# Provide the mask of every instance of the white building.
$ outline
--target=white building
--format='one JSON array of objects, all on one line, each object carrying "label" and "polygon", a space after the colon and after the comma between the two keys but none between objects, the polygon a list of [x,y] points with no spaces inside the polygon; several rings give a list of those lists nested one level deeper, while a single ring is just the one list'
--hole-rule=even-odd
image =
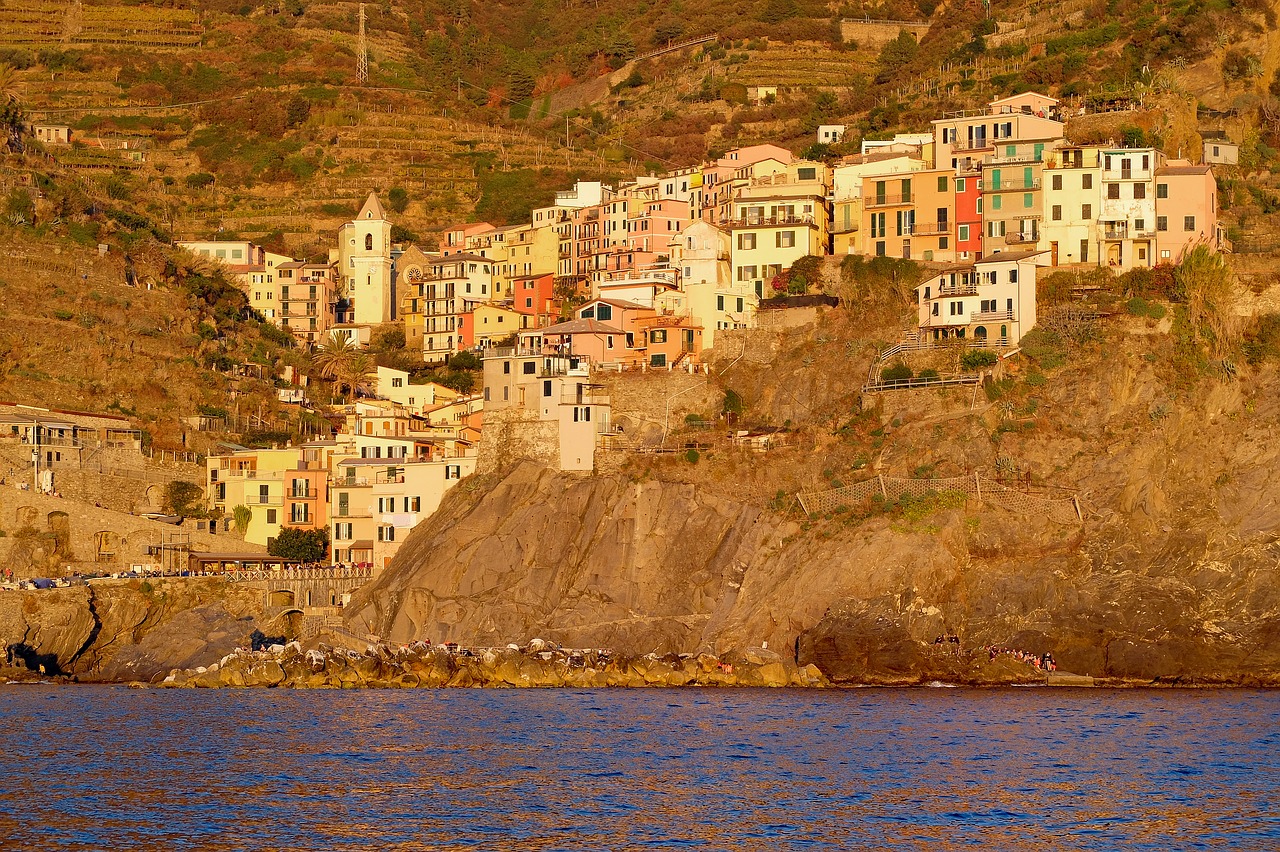
[{"label": "white building", "polygon": [[920,339],[930,341],[963,340],[982,345],[1013,346],[1036,324],[1036,267],[1046,262],[1046,252],[1033,250],[1022,252],[1002,252],[971,263],[947,267],[916,287],[919,305],[918,330]]},{"label": "white building", "polygon": [[846,131],[846,125],[842,124],[835,124],[831,125],[819,125],[817,132],[818,142],[824,144],[838,144],[842,141]]}]

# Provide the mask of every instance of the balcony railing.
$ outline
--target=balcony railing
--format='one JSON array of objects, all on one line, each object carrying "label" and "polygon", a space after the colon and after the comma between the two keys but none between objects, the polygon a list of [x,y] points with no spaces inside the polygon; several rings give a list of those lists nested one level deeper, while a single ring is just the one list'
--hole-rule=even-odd
[{"label": "balcony railing", "polygon": [[1108,227],[1103,229],[1103,233],[1104,239],[1111,240],[1124,240],[1129,238],[1129,232],[1127,228],[1114,228]]},{"label": "balcony railing", "polygon": [[987,192],[1023,191],[1038,189],[1041,187],[1041,179],[1035,178],[1030,181],[1020,180],[1002,180],[998,182],[990,179],[987,183]]},{"label": "balcony railing", "polygon": [[595,392],[585,389],[581,392],[569,389],[562,392],[560,400],[562,404],[583,405],[610,405],[610,396],[605,392]]},{"label": "balcony railing", "polygon": [[292,489],[289,493],[289,497],[293,499],[310,499],[318,497],[318,492],[312,491],[308,489]]},{"label": "balcony railing", "polygon": [[967,284],[959,284],[952,286],[939,286],[936,298],[977,295],[977,282]]},{"label": "balcony railing", "polygon": [[984,322],[1010,322],[1014,320],[1014,310],[1005,310],[1003,311],[986,311],[972,312],[970,316],[970,322],[975,323]]},{"label": "balcony railing", "polygon": [[366,487],[370,485],[369,479],[364,477],[345,477],[330,480],[330,484],[334,487],[343,488],[362,487]]},{"label": "balcony railing", "polygon": [[1014,232],[1006,235],[1005,240],[1007,244],[1017,244],[1036,243],[1040,240],[1040,235],[1034,232],[1028,233]]},{"label": "balcony railing", "polygon": [[941,235],[950,233],[952,224],[946,221],[934,223],[915,223],[910,230],[910,234],[914,236],[918,236]]},{"label": "balcony railing", "polygon": [[814,217],[810,214],[804,215],[776,216],[772,217],[752,216],[729,220],[727,224],[732,228],[756,227],[780,225],[814,225]]},{"label": "balcony railing", "polygon": [[904,193],[895,195],[875,195],[867,196],[864,201],[864,206],[868,208],[888,206],[912,204],[915,196],[911,193]]},{"label": "balcony railing", "polygon": [[403,473],[391,475],[384,473],[375,474],[374,484],[397,484],[405,482],[405,476]]}]

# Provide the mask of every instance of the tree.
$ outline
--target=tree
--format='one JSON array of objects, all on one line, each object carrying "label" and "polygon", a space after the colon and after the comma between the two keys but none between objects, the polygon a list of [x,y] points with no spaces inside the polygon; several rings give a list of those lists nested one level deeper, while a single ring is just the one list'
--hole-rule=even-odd
[{"label": "tree", "polygon": [[358,348],[347,335],[331,334],[318,347],[311,359],[312,365],[321,378],[339,383],[347,375],[352,361],[359,353]]},{"label": "tree", "polygon": [[350,393],[351,399],[355,401],[357,388],[361,384],[367,384],[373,381],[376,375],[376,363],[367,353],[359,352],[353,356],[347,364],[342,378]]},{"label": "tree", "polygon": [[285,559],[306,562],[325,562],[328,557],[329,534],[326,528],[307,530],[283,526],[278,536],[268,542],[268,554]]},{"label": "tree", "polygon": [[388,204],[395,213],[403,214],[407,208],[409,203],[409,197],[407,191],[402,187],[397,186],[390,189],[388,193]]},{"label": "tree", "polygon": [[1174,271],[1175,296],[1186,304],[1188,321],[1194,343],[1207,345],[1215,358],[1227,358],[1234,350],[1240,338],[1240,321],[1234,309],[1232,276],[1222,256],[1201,242],[1186,254]]},{"label": "tree", "polygon": [[16,73],[12,66],[5,64],[0,66],[0,131],[5,134],[5,145],[11,153],[23,153],[24,147],[22,138],[26,131],[25,115],[21,107]]},{"label": "tree", "polygon": [[197,508],[192,505],[204,495],[200,486],[194,483],[180,480],[173,480],[166,485],[165,496],[165,509],[170,513],[186,517]]},{"label": "tree", "polygon": [[915,59],[919,52],[919,46],[912,34],[902,29],[896,39],[885,44],[878,58],[878,71],[875,79],[877,83],[886,83],[892,81],[899,70]]}]

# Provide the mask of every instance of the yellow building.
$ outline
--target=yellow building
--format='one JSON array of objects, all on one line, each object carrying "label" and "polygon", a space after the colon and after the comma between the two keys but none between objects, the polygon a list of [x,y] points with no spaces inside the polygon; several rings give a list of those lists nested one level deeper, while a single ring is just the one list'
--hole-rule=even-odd
[{"label": "yellow building", "polygon": [[471,326],[464,338],[469,347],[481,349],[486,348],[496,341],[507,337],[519,331],[522,325],[522,315],[515,310],[494,304],[478,304],[470,314]]},{"label": "yellow building", "polygon": [[1063,148],[1045,160],[1043,176],[1044,219],[1042,225],[1042,246],[1049,249],[1051,266],[1085,263],[1098,264],[1097,248],[1098,239],[1097,218],[1101,214],[1102,193],[1102,173],[1098,147]]},{"label": "yellow building", "polygon": [[819,162],[796,161],[764,177],[755,177],[739,190],[733,202],[733,220],[728,224],[731,235],[731,263],[734,287],[746,287],[762,297],[769,280],[804,256],[828,254],[828,218],[826,201],[829,190],[829,169]]}]

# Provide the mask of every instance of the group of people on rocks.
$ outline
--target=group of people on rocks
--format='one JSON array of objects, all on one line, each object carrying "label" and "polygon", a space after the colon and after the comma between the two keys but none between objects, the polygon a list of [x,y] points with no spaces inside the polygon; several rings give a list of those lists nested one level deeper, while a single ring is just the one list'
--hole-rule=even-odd
[{"label": "group of people on rocks", "polygon": [[1024,650],[1007,648],[996,646],[992,646],[988,648],[990,661],[994,661],[997,656],[1008,655],[1019,661],[1033,666],[1034,668],[1048,672],[1056,671],[1057,665],[1051,653],[1047,652],[1038,655]]}]

